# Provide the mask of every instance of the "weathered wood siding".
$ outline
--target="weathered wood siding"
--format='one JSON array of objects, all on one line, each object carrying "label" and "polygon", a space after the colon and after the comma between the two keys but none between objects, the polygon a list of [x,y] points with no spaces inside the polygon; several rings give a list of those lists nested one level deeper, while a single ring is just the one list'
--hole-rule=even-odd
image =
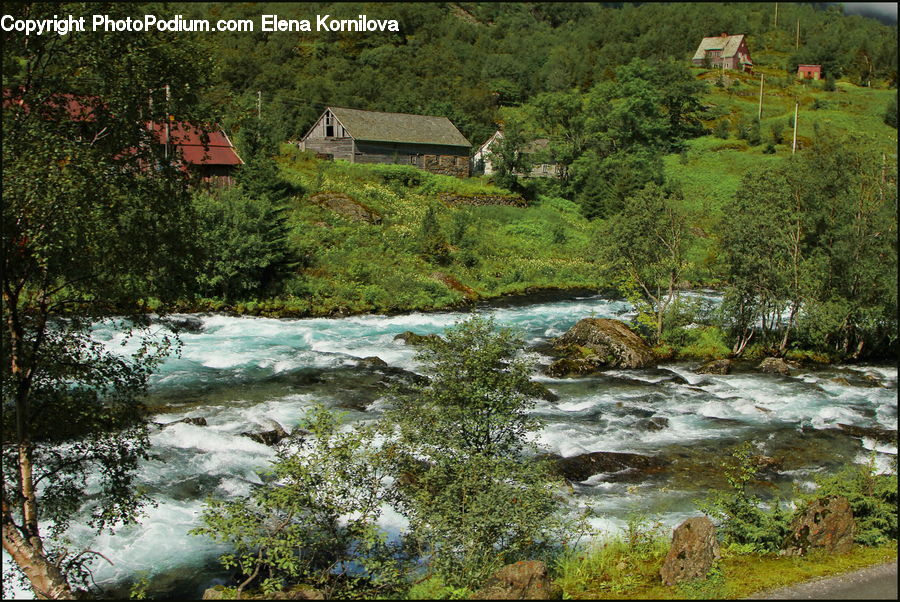
[{"label": "weathered wood siding", "polygon": [[374,142],[358,141],[356,145],[354,162],[361,163],[402,164],[411,165],[436,173],[442,173],[465,177],[469,175],[468,148],[438,145],[429,145],[383,142]]},{"label": "weathered wood siding", "polygon": [[354,162],[355,158],[354,152],[355,147],[353,138],[327,138],[315,139],[309,138],[301,142],[300,149],[318,153],[329,154],[335,159],[341,159]]}]

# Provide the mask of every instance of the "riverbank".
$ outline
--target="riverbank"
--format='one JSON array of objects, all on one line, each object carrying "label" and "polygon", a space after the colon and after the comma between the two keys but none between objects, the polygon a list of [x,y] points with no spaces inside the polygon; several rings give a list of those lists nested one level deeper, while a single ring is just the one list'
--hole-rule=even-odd
[{"label": "riverbank", "polygon": [[592,580],[588,577],[581,581],[563,585],[564,598],[571,599],[766,599],[785,587],[805,584],[813,580],[849,574],[867,567],[880,566],[897,560],[897,543],[893,542],[882,546],[868,547],[857,545],[848,553],[837,555],[814,551],[806,556],[794,557],[772,555],[730,554],[726,549],[718,566],[707,579],[684,583],[674,586],[665,586],[660,581],[658,572],[663,558],[655,556],[636,562],[629,561],[629,573],[621,575],[617,581]]}]

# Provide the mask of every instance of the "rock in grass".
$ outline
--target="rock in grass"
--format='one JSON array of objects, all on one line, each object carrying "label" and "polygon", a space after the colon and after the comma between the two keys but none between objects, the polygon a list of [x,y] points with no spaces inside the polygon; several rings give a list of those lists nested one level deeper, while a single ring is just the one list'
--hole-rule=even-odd
[{"label": "rock in grass", "polygon": [[667,585],[673,585],[679,582],[693,579],[706,577],[716,560],[720,558],[718,545],[715,534],[715,527],[710,519],[706,516],[690,518],[685,521],[674,530],[671,545],[660,572],[663,583]]},{"label": "rock in grass", "polygon": [[847,498],[842,496],[831,496],[817,499],[809,503],[802,513],[797,516],[791,525],[790,533],[784,542],[781,554],[792,556],[805,555],[811,548],[820,548],[829,553],[843,553],[849,551],[852,547],[855,534],[855,520]]},{"label": "rock in grass", "polygon": [[540,561],[530,560],[507,565],[497,571],[485,582],[484,587],[473,594],[469,599],[478,600],[545,600],[559,598],[561,594],[560,588],[555,585],[548,574],[546,564]]}]

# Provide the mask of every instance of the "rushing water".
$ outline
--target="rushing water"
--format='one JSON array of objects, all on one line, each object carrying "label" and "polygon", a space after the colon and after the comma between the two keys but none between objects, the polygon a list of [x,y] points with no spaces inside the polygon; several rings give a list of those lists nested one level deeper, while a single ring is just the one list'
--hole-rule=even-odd
[{"label": "rushing water", "polygon": [[[97,537],[85,528],[74,528],[74,539],[116,562],[97,566],[96,581],[114,593],[143,575],[151,577],[154,595],[199,597],[203,589],[224,579],[215,561],[222,549],[207,539],[186,534],[197,523],[205,496],[240,496],[260,482],[257,472],[275,457],[271,449],[239,433],[271,429],[274,421],[289,430],[316,401],[341,409],[356,421],[377,418],[383,405],[384,381],[397,369],[419,371],[414,350],[393,338],[400,332],[437,333],[467,316],[461,312],[309,319],[271,319],[212,315],[179,317],[194,323],[195,328],[181,335],[184,347],[180,358],[169,358],[153,378],[150,405],[162,408],[151,420],[163,424],[189,417],[205,417],[207,427],[181,423],[154,430],[151,438],[153,459],[143,464],[139,478],[159,503],[140,524]],[[886,467],[896,448],[868,438],[853,437],[837,428],[837,424],[897,428],[897,371],[895,366],[840,366],[819,370],[799,370],[789,377],[746,372],[725,376],[698,375],[691,371],[697,364],[678,363],[651,370],[616,370],[586,379],[553,379],[536,372],[535,377],[559,396],[558,402],[540,401],[534,411],[545,420],[536,441],[549,452],[566,457],[593,451],[632,452],[665,458],[669,469],[654,475],[631,474],[597,475],[574,485],[573,502],[593,507],[602,517],[595,525],[608,530],[620,528],[629,512],[637,510],[657,515],[668,525],[696,513],[695,502],[720,483],[718,463],[740,441],[753,440],[760,453],[784,460],[779,471],[770,475],[774,487],[788,493],[792,484],[809,484],[816,473],[867,460],[874,451],[879,466]],[[586,316],[630,318],[630,305],[596,296],[518,306],[488,307],[477,310],[495,317],[499,324],[522,328],[530,345],[539,347]],[[106,324],[97,324],[93,334],[114,349],[127,351],[122,334]],[[387,511],[381,525],[392,535],[403,530],[403,518]],[[361,366],[356,360],[374,355],[389,363],[390,369]],[[647,425],[650,417],[665,427],[655,431]]]}]

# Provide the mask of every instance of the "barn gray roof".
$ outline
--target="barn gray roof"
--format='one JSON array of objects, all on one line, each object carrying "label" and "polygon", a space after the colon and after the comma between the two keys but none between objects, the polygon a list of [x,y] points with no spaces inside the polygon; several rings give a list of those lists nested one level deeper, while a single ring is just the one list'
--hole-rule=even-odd
[{"label": "barn gray roof", "polygon": [[429,144],[470,147],[470,143],[446,117],[430,116],[369,111],[336,107],[327,107],[354,139],[364,141],[394,142],[420,144]]},{"label": "barn gray roof", "polygon": [[739,35],[708,37],[702,39],[693,58],[695,60],[702,60],[705,56],[707,50],[722,50],[722,58],[734,57],[745,35],[741,34]]}]

